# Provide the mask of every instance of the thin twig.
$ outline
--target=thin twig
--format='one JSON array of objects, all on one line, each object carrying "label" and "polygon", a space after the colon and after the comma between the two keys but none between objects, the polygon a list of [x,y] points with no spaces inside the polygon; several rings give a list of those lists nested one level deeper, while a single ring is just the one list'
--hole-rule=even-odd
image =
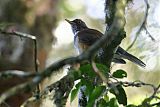
[{"label": "thin twig", "polygon": [[37,39],[34,39],[34,59],[35,67],[35,71],[38,72],[38,64],[37,51]]},{"label": "thin twig", "polygon": [[[107,88],[108,85],[108,88],[113,89],[116,94],[119,94],[119,91],[117,89],[115,84],[110,84],[109,82],[109,78],[106,77],[106,74],[102,73],[97,67],[95,62],[93,61],[91,61],[91,63],[92,67],[95,72],[105,84]],[[109,74],[109,73],[108,72],[108,74]]]},{"label": "thin twig", "polygon": [[9,32],[5,31],[4,32],[1,28],[0,31],[1,34],[10,35],[14,35],[20,37],[27,38],[33,40],[37,39],[36,38],[35,36],[28,34],[16,31]]},{"label": "thin twig", "polygon": [[160,106],[160,102],[156,102],[158,103],[151,104],[150,106],[155,106],[159,107]]},{"label": "thin twig", "polygon": [[131,82],[121,81],[114,82],[111,84],[116,84],[123,85],[125,87],[129,87],[129,86],[133,87],[137,87],[148,86],[152,88],[153,90],[153,94],[144,100],[144,101],[141,106],[143,106],[145,104],[149,105],[149,107],[152,106],[159,105],[160,102],[152,104],[147,103],[149,102],[155,98],[155,99],[159,99],[160,98],[155,95],[157,94],[159,89],[160,89],[160,83],[157,87],[152,84],[146,83],[143,82],[138,80],[138,81]]},{"label": "thin twig", "polygon": [[[7,35],[13,35],[21,37],[26,38],[33,40],[34,44],[34,60],[35,68],[35,72],[38,73],[38,64],[37,61],[38,63],[37,54],[37,40],[36,36],[35,36],[28,34],[16,31],[9,32],[5,31],[4,32],[1,28],[0,31],[0,33]],[[35,95],[39,94],[40,90],[40,87],[38,83],[35,93]]]},{"label": "thin twig", "polygon": [[25,107],[31,102],[33,102],[37,100],[37,98],[35,97],[31,97],[29,98],[24,102],[23,103],[20,107]]},{"label": "thin twig", "polygon": [[132,43],[127,47],[126,51],[127,51],[132,48],[132,47],[135,43],[139,35],[136,33],[136,35]]},{"label": "thin twig", "polygon": [[9,70],[5,71],[1,71],[0,74],[0,78],[8,78],[9,76],[9,78],[13,77],[26,78],[33,77],[39,74],[37,73],[33,73],[27,72],[16,70]]},{"label": "thin twig", "polygon": [[97,68],[96,64],[92,59],[91,63],[92,67],[95,72],[107,86],[108,84],[108,78],[104,76],[106,75],[104,74]]},{"label": "thin twig", "polygon": [[[33,40],[34,44],[34,58],[35,68],[35,72],[38,73],[38,64],[37,51],[37,39],[35,39]],[[35,96],[39,95],[40,91],[40,84],[38,84],[34,94],[35,94]]]},{"label": "thin twig", "polygon": [[131,86],[139,87],[144,86],[149,86],[153,88],[153,90],[155,90],[155,86],[153,84],[145,83],[139,80],[137,80],[133,82],[126,82],[128,81],[124,82],[120,81],[118,82],[122,83],[122,85],[126,87]]},{"label": "thin twig", "polygon": [[12,107],[10,105],[5,102],[1,103],[5,105],[5,107]]},{"label": "thin twig", "polygon": [[19,85],[13,88],[12,88],[5,92],[1,94],[0,99],[0,104],[4,102],[2,101],[6,101],[4,100],[18,93],[22,92],[22,90],[20,90],[25,88],[23,87],[27,88],[25,90],[27,89],[28,83],[27,81],[26,83],[22,84]]},{"label": "thin twig", "polygon": [[137,38],[142,30],[144,28],[149,35],[150,39],[151,38],[154,42],[155,40],[148,31],[146,27],[148,15],[149,10],[150,6],[149,5],[148,0],[144,0],[144,1],[146,5],[146,9],[143,20],[142,25],[141,23],[140,27],[136,33],[135,39],[133,41],[127,48],[126,51],[127,51],[133,46],[137,39]]},{"label": "thin twig", "polygon": [[159,87],[153,87],[154,92],[153,93],[148,99],[148,101],[151,101],[154,97],[155,99],[155,97],[157,93],[160,88],[160,85],[157,86]]},{"label": "thin twig", "polygon": [[151,35],[146,26],[144,26],[144,28],[146,32],[151,39],[151,40],[155,42],[156,41],[154,37]]},{"label": "thin twig", "polygon": [[149,12],[150,4],[149,6],[148,0],[144,0],[145,4],[146,2],[146,9],[147,7],[146,12],[147,10],[146,14],[145,18],[146,16],[145,22],[143,26],[147,33],[151,39],[152,41],[156,41],[155,40],[151,34],[149,32],[146,26],[147,24],[147,20]]}]

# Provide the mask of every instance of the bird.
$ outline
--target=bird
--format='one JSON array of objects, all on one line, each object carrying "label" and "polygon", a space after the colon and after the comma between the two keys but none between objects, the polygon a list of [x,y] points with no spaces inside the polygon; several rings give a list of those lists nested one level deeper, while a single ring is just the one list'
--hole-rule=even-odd
[{"label": "bird", "polygon": [[[71,26],[72,31],[74,35],[74,46],[78,54],[80,54],[85,51],[98,40],[103,36],[105,35],[99,31],[95,29],[89,28],[86,24],[85,22],[80,19],[75,19],[71,21],[67,19],[65,19]],[[112,62],[124,64],[126,64],[126,61],[122,59],[126,59],[142,67],[144,67],[147,65],[139,59],[133,55],[129,53],[119,46],[118,46],[115,52],[113,57]],[[100,56],[104,54],[103,48],[100,48],[97,55]]]}]

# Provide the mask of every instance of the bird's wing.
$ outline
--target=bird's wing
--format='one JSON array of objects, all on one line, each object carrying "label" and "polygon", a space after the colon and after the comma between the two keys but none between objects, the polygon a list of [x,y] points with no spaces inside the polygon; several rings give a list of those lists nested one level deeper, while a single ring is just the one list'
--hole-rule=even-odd
[{"label": "bird's wing", "polygon": [[86,29],[84,30],[79,32],[75,35],[78,37],[79,43],[81,43],[89,46],[93,44],[102,36],[103,36],[103,34],[97,30],[93,29]]}]

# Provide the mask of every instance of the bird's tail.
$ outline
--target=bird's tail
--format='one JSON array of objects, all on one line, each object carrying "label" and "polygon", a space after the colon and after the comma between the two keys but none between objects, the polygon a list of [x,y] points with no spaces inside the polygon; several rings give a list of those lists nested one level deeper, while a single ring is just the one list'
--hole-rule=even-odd
[{"label": "bird's tail", "polygon": [[116,52],[116,54],[120,55],[121,58],[127,59],[132,62],[142,67],[145,67],[146,65],[146,64],[136,57],[132,55],[120,47],[119,46]]}]

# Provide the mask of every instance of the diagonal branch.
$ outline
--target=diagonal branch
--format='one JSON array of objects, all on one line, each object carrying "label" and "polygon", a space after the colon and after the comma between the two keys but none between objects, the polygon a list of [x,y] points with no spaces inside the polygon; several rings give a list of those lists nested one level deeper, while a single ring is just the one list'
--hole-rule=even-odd
[{"label": "diagonal branch", "polygon": [[[124,11],[126,3],[126,0],[118,0],[116,6],[117,10],[115,14],[115,18],[114,19],[111,27],[108,32],[105,32],[105,35],[101,38],[86,51],[78,56],[76,57],[71,57],[64,59],[61,60],[54,63],[40,73],[40,75],[35,76],[31,81],[21,84],[10,89],[3,93],[0,97],[0,104],[4,101],[11,96],[12,96],[19,93],[19,92],[30,91],[28,90],[32,89],[43,80],[47,77],[48,77],[57,70],[61,68],[66,65],[71,64],[79,63],[83,61],[91,59],[96,52],[105,44],[105,48],[106,47],[113,43],[114,45],[114,47],[118,47],[115,45],[118,45],[122,39],[119,39],[118,35],[120,31],[124,28],[125,20],[124,15]],[[117,36],[119,40],[117,44],[116,44],[112,42],[114,39],[117,39]],[[112,59],[112,57],[109,58]],[[57,83],[56,81],[55,85]],[[15,33],[14,31],[13,33]]]}]

